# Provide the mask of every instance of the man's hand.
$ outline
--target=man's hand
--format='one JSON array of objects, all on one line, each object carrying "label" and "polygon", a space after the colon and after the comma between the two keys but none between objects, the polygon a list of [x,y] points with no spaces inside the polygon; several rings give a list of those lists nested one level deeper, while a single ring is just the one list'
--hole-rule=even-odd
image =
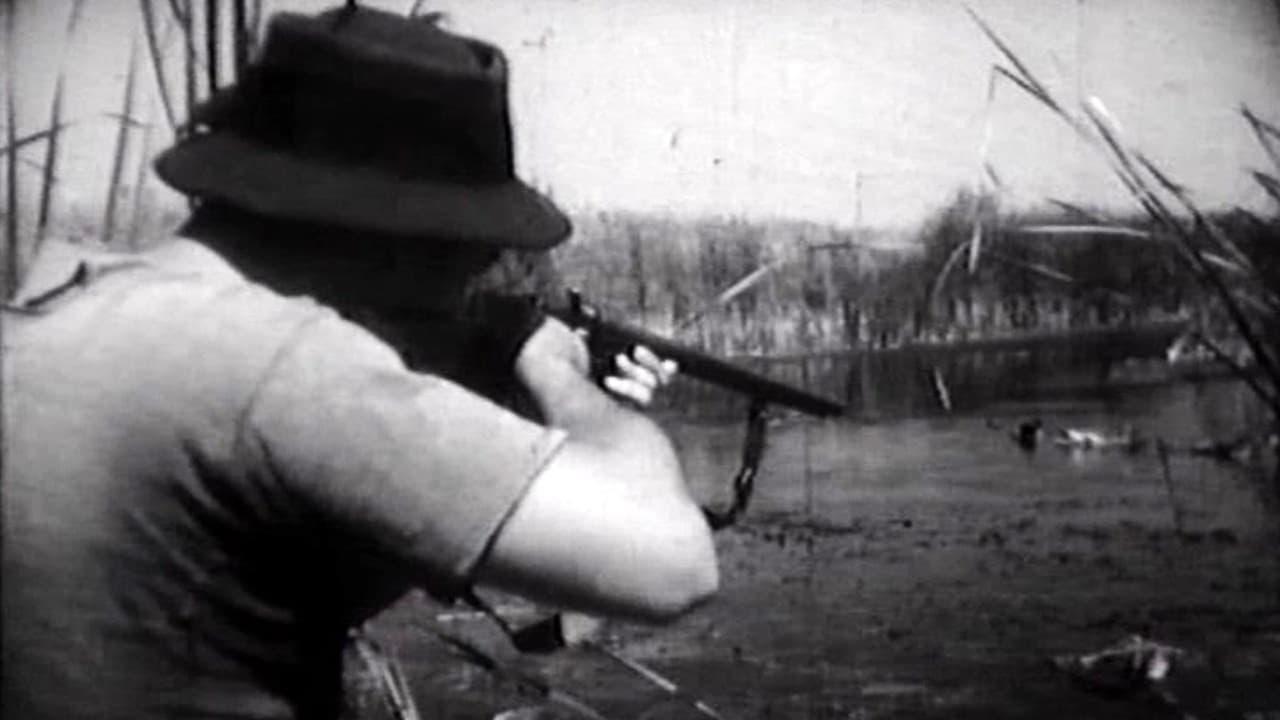
[{"label": "man's hand", "polygon": [[547,318],[527,340],[516,357],[515,368],[517,376],[527,385],[534,389],[545,379],[558,379],[566,373],[584,378],[590,375],[590,355],[583,337],[555,318]]},{"label": "man's hand", "polygon": [[669,384],[678,372],[678,364],[671,360],[661,359],[645,346],[639,344],[630,354],[620,353],[615,356],[615,364],[617,373],[606,376],[602,382],[605,389],[618,397],[631,402],[640,408],[647,408],[652,402],[655,392]]},{"label": "man's hand", "polygon": [[[584,333],[570,328],[554,318],[548,318],[532,335],[516,357],[516,373],[526,385],[535,390],[557,384],[566,374],[586,378],[590,376],[591,361]],[[602,379],[602,385],[612,397],[626,401],[639,408],[649,407],[656,391],[669,384],[678,372],[678,365],[673,361],[660,358],[645,346],[636,346],[630,354],[620,353],[615,356],[613,371]]]}]

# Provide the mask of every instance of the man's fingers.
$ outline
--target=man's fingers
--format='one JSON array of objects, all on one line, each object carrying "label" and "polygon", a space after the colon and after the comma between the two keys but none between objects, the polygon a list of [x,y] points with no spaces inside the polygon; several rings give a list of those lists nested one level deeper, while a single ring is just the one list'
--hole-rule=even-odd
[{"label": "man's fingers", "polygon": [[653,390],[652,386],[630,379],[614,376],[607,376],[603,381],[605,388],[616,395],[631,401],[642,407],[646,407],[651,403],[653,396]]},{"label": "man's fingers", "polygon": [[615,361],[618,369],[624,378],[638,382],[653,390],[663,384],[660,380],[658,373],[643,366],[629,357],[625,354],[621,353],[616,356]]},{"label": "man's fingers", "polygon": [[669,384],[679,372],[679,365],[676,360],[665,359],[660,362],[661,376],[664,384]]},{"label": "man's fingers", "polygon": [[641,366],[654,373],[660,386],[668,384],[678,372],[678,365],[675,361],[667,359],[661,359],[646,346],[642,345],[637,345],[632,353],[632,358]]},{"label": "man's fingers", "polygon": [[629,353],[619,353],[614,358],[615,371],[601,380],[603,387],[621,399],[629,401],[639,407],[648,407],[652,402],[656,391],[669,383],[678,370],[676,363],[660,358],[645,346],[637,346]]}]

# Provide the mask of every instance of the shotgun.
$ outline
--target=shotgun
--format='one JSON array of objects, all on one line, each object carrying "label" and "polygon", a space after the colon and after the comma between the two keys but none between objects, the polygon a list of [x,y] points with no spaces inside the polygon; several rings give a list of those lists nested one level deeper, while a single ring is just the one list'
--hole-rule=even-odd
[{"label": "shotgun", "polygon": [[566,307],[546,307],[544,311],[572,328],[586,331],[594,368],[612,368],[612,359],[618,352],[626,352],[637,345],[644,345],[660,357],[677,361],[681,374],[742,394],[758,404],[783,406],[818,417],[834,417],[844,414],[844,406],[831,400],[770,378],[646,330],[620,322],[603,318],[596,309],[585,302],[578,292],[570,290]]}]

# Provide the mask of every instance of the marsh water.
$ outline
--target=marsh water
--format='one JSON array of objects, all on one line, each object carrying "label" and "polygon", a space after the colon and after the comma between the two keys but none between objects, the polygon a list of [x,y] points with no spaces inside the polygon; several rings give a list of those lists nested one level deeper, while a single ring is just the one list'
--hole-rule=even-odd
[{"label": "marsh water", "polygon": [[[1226,379],[1172,380],[1140,352],[1096,362],[1051,347],[976,360],[962,357],[884,363],[877,378],[848,374],[866,363],[827,364],[827,376],[809,367],[807,378],[840,378],[830,393],[874,393],[877,410],[831,421],[781,414],[773,422],[753,501],[742,523],[718,534],[724,587],[717,600],[670,628],[614,627],[609,646],[666,674],[727,718],[1036,717],[1280,717],[1280,628],[1276,512],[1266,469],[1251,461],[1220,461],[1175,451],[1206,439],[1225,439],[1252,428],[1258,417],[1243,383]],[[548,717],[572,717],[431,646],[412,609],[388,613],[391,642],[400,643],[424,714],[445,717],[486,717],[513,707],[541,707]],[[688,698],[674,698],[590,649],[572,649],[546,660],[511,658],[612,717],[696,717]],[[1167,697],[1101,695],[1071,680],[1049,663],[1054,656],[1096,651],[1134,633],[1182,649]],[[697,418],[664,414],[697,495],[713,503],[726,500],[743,430],[729,398]],[[1125,424],[1176,449],[1162,459],[1151,442],[1134,451],[1065,449],[1051,442],[1055,427],[1113,429]],[[1036,449],[1023,449],[1009,437],[1017,422],[1039,417],[1048,432]],[[941,367],[952,412],[940,408],[936,367]]]}]

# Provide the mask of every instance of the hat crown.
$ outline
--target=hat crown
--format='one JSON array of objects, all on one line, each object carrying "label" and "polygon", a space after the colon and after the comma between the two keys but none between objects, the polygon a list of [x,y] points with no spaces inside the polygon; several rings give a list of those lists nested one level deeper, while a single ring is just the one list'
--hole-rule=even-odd
[{"label": "hat crown", "polygon": [[503,182],[515,176],[506,91],[506,62],[497,47],[444,31],[430,21],[402,17],[371,9],[335,9],[317,16],[285,13],[273,17],[260,57],[248,69],[229,100],[196,114],[196,121],[211,129],[240,133],[284,152],[344,166],[373,168],[399,178],[439,179],[473,183]]},{"label": "hat crown", "polygon": [[233,87],[218,93],[191,114],[193,132],[160,156],[155,164],[161,178],[180,191],[275,217],[338,224],[389,233],[464,238],[504,246],[549,247],[569,235],[569,221],[550,201],[515,177],[507,92],[507,62],[498,47],[446,31],[433,22],[365,8],[339,8],[313,16],[285,12],[273,16],[261,50]]},{"label": "hat crown", "polygon": [[361,8],[340,8],[314,16],[282,12],[272,18],[258,66],[340,78],[357,78],[374,86],[383,86],[398,92],[413,93],[414,80],[428,88],[434,83],[467,81],[506,86],[506,63],[502,52],[496,47],[475,39],[453,34],[439,27],[433,18],[408,18],[377,10]]}]

